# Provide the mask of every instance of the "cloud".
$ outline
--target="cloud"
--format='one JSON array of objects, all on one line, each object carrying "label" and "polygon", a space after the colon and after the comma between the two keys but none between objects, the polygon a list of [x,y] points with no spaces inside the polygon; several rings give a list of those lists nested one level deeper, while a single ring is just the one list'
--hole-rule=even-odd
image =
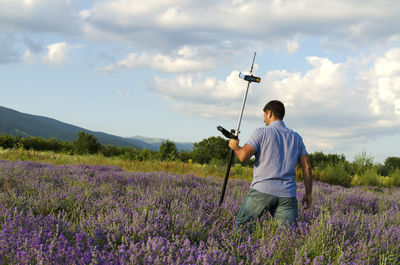
[{"label": "cloud", "polygon": [[382,57],[378,58],[375,62],[374,67],[370,70],[362,73],[360,78],[363,80],[364,85],[371,87],[368,94],[370,101],[370,107],[375,115],[381,118],[381,126],[390,126],[392,122],[390,114],[394,113],[397,118],[400,118],[400,48],[396,48],[389,51]]},{"label": "cloud", "polygon": [[42,61],[49,64],[49,65],[56,66],[70,62],[69,61],[68,54],[74,49],[81,48],[84,46],[80,45],[70,45],[65,42],[59,42],[57,43],[51,44],[46,46],[47,50],[47,54],[42,57]]},{"label": "cloud", "polygon": [[33,64],[35,56],[43,51],[43,48],[41,44],[26,36],[22,37],[15,34],[7,33],[2,33],[0,36],[0,64],[5,64],[18,63],[22,62],[28,64]]},{"label": "cloud", "polygon": [[80,12],[80,18],[85,22],[85,33],[89,35],[99,35],[103,34],[107,37],[112,36],[143,47],[161,49],[173,49],[178,46],[209,43],[218,44],[229,40],[234,49],[244,40],[253,41],[264,46],[273,45],[280,43],[287,44],[288,52],[295,52],[298,48],[298,42],[294,41],[285,42],[299,36],[325,37],[327,43],[339,40],[347,46],[347,42],[370,45],[374,43],[380,45],[387,40],[400,37],[400,24],[397,17],[400,12],[400,2],[396,0],[371,0],[366,2],[359,0],[350,1],[342,0],[334,1],[302,0],[286,1],[276,0],[232,1],[228,0],[210,1],[187,1],[179,0],[157,1],[153,0],[145,1],[136,1],[117,0],[95,2],[91,7]]},{"label": "cloud", "polygon": [[80,35],[81,31],[81,21],[78,16],[79,6],[77,1],[73,0],[0,0],[0,30],[2,33],[2,39],[9,39],[5,42],[0,39],[0,63],[16,63],[21,62],[29,64],[34,63],[34,58],[46,49],[47,55],[42,57],[47,63],[57,64],[66,59],[65,55],[66,46],[62,52],[62,47],[48,46],[47,48],[42,44],[43,40],[50,36],[46,34],[55,34],[75,36]]},{"label": "cloud", "polygon": [[287,41],[286,44],[287,52],[291,54],[295,53],[299,48],[299,42],[297,40],[293,40],[291,41]]},{"label": "cloud", "polygon": [[11,37],[7,35],[4,35],[0,37],[0,64],[6,64],[18,62],[21,60],[21,55],[18,49],[15,44],[15,40]]},{"label": "cloud", "polygon": [[[313,56],[305,59],[312,68],[304,73],[281,70],[269,71],[262,76],[262,82],[251,86],[245,111],[247,119],[260,121],[262,108],[268,100],[277,99],[283,101],[287,108],[287,122],[296,128],[300,129],[307,140],[309,145],[313,150],[329,149],[348,146],[352,143],[361,143],[381,135],[398,133],[400,129],[400,48],[393,48],[383,55],[357,59],[351,58],[343,62],[334,62],[330,59]],[[239,113],[245,88],[244,82],[237,77],[238,71],[233,71],[224,81],[213,78],[197,78],[193,75],[178,75],[175,80],[156,77],[152,83],[147,84],[147,88],[170,100],[173,104],[173,108],[186,114],[211,118],[222,117],[236,119]],[[355,78],[349,78],[348,73],[349,69],[356,69]]]},{"label": "cloud", "polygon": [[[149,63],[136,62],[143,56],[161,62],[157,70],[165,72],[177,72],[181,69],[204,72],[203,65],[208,60],[213,66],[230,56],[253,47],[260,51],[266,48],[272,48],[292,54],[299,51],[302,38],[321,38],[325,49],[359,49],[373,45],[380,47],[391,42],[400,40],[400,24],[397,17],[400,12],[400,2],[396,0],[370,0],[366,2],[359,0],[348,1],[344,0],[332,1],[306,0],[283,1],[279,0],[261,1],[263,0],[243,1],[232,0],[206,1],[169,0],[163,1],[149,0],[144,2],[137,0],[96,0],[84,4],[75,0],[0,0],[0,27],[4,32],[31,34],[60,34],[64,36],[94,40],[96,44],[105,43],[127,47],[131,53],[120,61],[121,66],[133,64],[129,60],[135,55],[134,65],[155,68]],[[178,55],[177,51],[186,47],[197,49],[197,55],[189,58],[184,53]],[[30,41],[25,41],[26,48],[36,54],[44,48]],[[119,67],[118,62],[114,62],[103,69],[116,71]],[[17,56],[10,54],[11,58],[20,58],[26,49],[22,49]],[[7,57],[3,55],[3,61],[9,61]]]},{"label": "cloud", "polygon": [[154,69],[162,72],[173,73],[196,72],[200,72],[212,70],[214,68],[209,60],[197,60],[189,58],[193,55],[189,53],[192,52],[186,48],[178,52],[179,56],[169,56],[161,54],[153,55],[143,54],[139,55],[135,53],[130,53],[123,59],[114,64],[111,64],[103,68],[102,70],[108,72],[116,71],[122,69],[128,69],[133,68],[146,67]]},{"label": "cloud", "polygon": [[29,37],[25,36],[24,35],[23,41],[24,45],[26,45],[31,52],[34,53],[39,53],[43,51],[44,49],[43,44],[40,42],[36,41]]},{"label": "cloud", "polygon": [[175,80],[171,80],[157,76],[155,78],[154,83],[146,84],[149,89],[158,93],[173,101],[191,102],[195,104],[198,103],[207,103],[216,104],[220,102],[225,104],[231,100],[236,100],[242,93],[242,87],[239,85],[244,83],[238,78],[239,72],[234,70],[224,81],[217,80],[216,78],[206,78],[202,81],[198,81],[193,75],[179,75]]},{"label": "cloud", "polygon": [[0,0],[0,29],[10,32],[18,32],[41,33],[45,32],[64,33],[75,35],[81,31],[80,20],[78,14],[78,6],[75,1],[71,0],[12,0]]},{"label": "cloud", "polygon": [[35,59],[35,57],[33,53],[28,49],[28,51],[27,49],[22,57],[22,61],[23,60],[25,64],[33,64],[33,63]]},{"label": "cloud", "polygon": [[121,99],[124,98],[124,93],[120,90],[118,88],[117,93]]}]

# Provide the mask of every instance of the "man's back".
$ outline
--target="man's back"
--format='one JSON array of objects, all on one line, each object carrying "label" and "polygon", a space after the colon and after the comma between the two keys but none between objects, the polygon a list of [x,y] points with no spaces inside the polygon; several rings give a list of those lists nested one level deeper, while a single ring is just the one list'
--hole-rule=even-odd
[{"label": "man's back", "polygon": [[274,121],[268,126],[255,130],[246,144],[251,145],[255,150],[255,157],[254,176],[251,188],[255,189],[261,192],[280,197],[296,197],[295,167],[300,156],[307,154],[302,139],[299,134],[287,128],[282,121]]}]

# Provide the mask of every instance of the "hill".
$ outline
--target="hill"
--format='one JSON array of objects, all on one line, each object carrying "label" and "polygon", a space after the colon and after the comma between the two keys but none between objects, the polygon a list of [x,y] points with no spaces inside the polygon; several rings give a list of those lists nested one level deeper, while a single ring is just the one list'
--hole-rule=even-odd
[{"label": "hill", "polygon": [[[131,137],[128,139],[133,139],[141,141],[152,145],[158,150],[162,142],[166,141],[168,139],[157,138],[153,138],[137,135],[138,136]],[[192,150],[194,144],[190,142],[177,142],[173,141],[175,144],[178,150],[178,151],[183,150]]]},{"label": "hill", "polygon": [[76,139],[78,135],[78,132],[82,131],[94,135],[102,145],[127,146],[143,149],[144,148],[151,150],[159,150],[157,145],[150,144],[137,139],[120,137],[102,132],[97,132],[93,131],[56,120],[51,118],[18,112],[18,111],[0,106],[0,134],[8,134],[16,136],[29,137],[43,137],[47,139],[53,138],[65,141],[72,141]]}]

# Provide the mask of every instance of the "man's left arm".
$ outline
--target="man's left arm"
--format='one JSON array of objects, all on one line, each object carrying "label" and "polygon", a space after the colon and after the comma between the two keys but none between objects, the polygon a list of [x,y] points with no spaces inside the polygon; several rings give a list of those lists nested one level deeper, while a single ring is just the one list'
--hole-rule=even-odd
[{"label": "man's left arm", "polygon": [[246,144],[242,147],[239,146],[239,140],[235,139],[230,139],[229,142],[229,146],[235,153],[241,162],[243,162],[247,160],[252,156],[254,155],[256,151],[251,145],[247,144]]}]

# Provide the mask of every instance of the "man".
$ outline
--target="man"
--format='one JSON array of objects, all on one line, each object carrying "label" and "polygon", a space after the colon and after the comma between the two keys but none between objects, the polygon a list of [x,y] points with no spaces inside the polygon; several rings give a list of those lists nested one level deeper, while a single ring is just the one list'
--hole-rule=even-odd
[{"label": "man", "polygon": [[[234,139],[229,140],[229,146],[235,153],[241,162],[248,160],[251,156],[255,155],[255,160],[253,176],[253,181],[249,191],[238,213],[235,224],[235,229],[240,229],[247,223],[253,224],[256,220],[262,216],[264,212],[269,211],[279,224],[296,224],[298,212],[296,193],[295,168],[298,160],[302,167],[306,192],[302,199],[302,203],[305,209],[310,207],[312,202],[312,176],[310,162],[304,144],[300,135],[286,127],[283,120],[285,113],[285,108],[282,102],[274,100],[266,104],[264,108],[264,120],[266,127],[256,129],[243,147],[239,147],[239,141]],[[248,231],[251,232],[251,225]]]}]

